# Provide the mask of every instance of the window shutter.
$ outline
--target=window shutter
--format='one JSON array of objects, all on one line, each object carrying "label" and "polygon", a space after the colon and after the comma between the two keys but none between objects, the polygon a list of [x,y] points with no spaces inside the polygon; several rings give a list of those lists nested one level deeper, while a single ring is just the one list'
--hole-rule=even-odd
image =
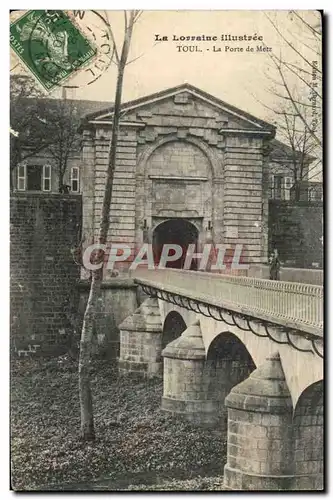
[{"label": "window shutter", "polygon": [[290,190],[293,184],[293,180],[292,177],[285,177],[285,200],[290,200]]},{"label": "window shutter", "polygon": [[18,165],[17,170],[17,190],[21,191],[25,191],[26,189],[26,175],[27,171],[26,167],[26,163],[22,163]]},{"label": "window shutter", "polygon": [[71,191],[76,193],[79,192],[79,168],[77,167],[72,167],[71,172]]},{"label": "window shutter", "polygon": [[42,183],[43,191],[51,191],[51,165],[46,164],[46,165],[43,166],[43,174]]}]

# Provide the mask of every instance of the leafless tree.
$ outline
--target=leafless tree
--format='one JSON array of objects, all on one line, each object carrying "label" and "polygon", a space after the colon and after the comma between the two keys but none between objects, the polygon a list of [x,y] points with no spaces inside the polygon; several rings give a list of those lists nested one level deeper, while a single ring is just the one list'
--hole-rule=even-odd
[{"label": "leafless tree", "polygon": [[64,176],[68,167],[68,161],[70,157],[75,151],[79,149],[80,137],[78,130],[80,120],[77,108],[74,100],[67,100],[64,93],[63,99],[55,99],[49,102],[48,116],[46,126],[47,133],[53,139],[51,144],[46,148],[53,158],[58,177],[59,191],[62,191],[64,183]]},{"label": "leafless tree", "polygon": [[275,103],[272,107],[275,114],[284,118],[287,114],[297,121],[297,128],[301,123],[306,141],[311,138],[318,148],[322,147],[321,115],[322,107],[322,98],[321,25],[315,12],[311,18],[311,13],[304,13],[300,11],[290,11],[288,15],[293,24],[293,30],[286,27],[281,28],[276,19],[271,14],[266,16],[273,29],[281,40],[281,44],[286,50],[281,49],[278,54],[277,51],[269,52],[272,70],[268,76],[270,82],[269,93],[275,98]]},{"label": "leafless tree", "polygon": [[[124,11],[124,35],[121,50],[117,47],[111,25],[109,30],[111,31],[114,45],[114,61],[117,66],[117,80],[113,111],[113,119],[106,182],[99,231],[98,244],[106,244],[110,221],[110,208],[116,159],[116,152],[118,140],[123,80],[126,66],[129,62],[128,57],[131,45],[133,29],[135,24],[141,16],[141,11]],[[81,415],[81,435],[84,440],[93,440],[95,436],[91,387],[90,380],[91,360],[94,324],[98,298],[100,297],[101,286],[103,278],[103,267],[99,269],[92,271],[90,291],[86,308],[84,315],[80,346],[79,369],[79,384]],[[95,259],[101,262],[104,262],[104,254],[101,250]]]},{"label": "leafless tree", "polygon": [[[317,155],[318,151],[318,147],[312,135],[300,119],[299,116],[292,112],[290,103],[288,108],[286,104],[284,108],[281,108],[274,123],[277,126],[281,140],[289,146],[289,151],[288,158],[284,165],[288,169],[293,180],[294,199],[298,202],[301,198],[302,188],[305,183],[313,178],[317,174],[321,160],[320,156]],[[304,110],[304,117],[307,117],[306,110]]]}]

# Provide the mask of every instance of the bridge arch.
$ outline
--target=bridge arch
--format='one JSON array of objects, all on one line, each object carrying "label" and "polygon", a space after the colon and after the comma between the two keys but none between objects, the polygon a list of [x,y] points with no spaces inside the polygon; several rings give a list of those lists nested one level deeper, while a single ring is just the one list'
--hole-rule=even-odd
[{"label": "bridge arch", "polygon": [[256,366],[248,350],[243,342],[234,334],[228,331],[224,331],[217,335],[210,344],[207,353],[207,360],[211,373],[211,391],[212,397],[220,402],[220,410],[222,425],[226,426],[227,420],[227,411],[224,404],[224,400],[234,386],[245,380],[256,367]]},{"label": "bridge arch", "polygon": [[171,342],[180,336],[185,330],[187,326],[181,314],[175,311],[172,311],[167,314],[163,324],[162,337],[162,350]]},{"label": "bridge arch", "polygon": [[312,384],[305,389],[299,397],[294,411],[293,422],[293,432],[294,458],[296,481],[298,475],[302,477],[305,473],[309,482],[309,489],[321,489],[323,482],[323,465],[324,433],[324,407],[324,388],[323,379]]}]

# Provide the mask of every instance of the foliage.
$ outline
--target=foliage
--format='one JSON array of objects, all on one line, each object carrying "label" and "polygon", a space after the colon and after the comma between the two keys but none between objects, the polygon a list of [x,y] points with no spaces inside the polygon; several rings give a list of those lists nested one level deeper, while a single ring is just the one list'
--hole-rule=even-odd
[{"label": "foliage", "polygon": [[33,78],[22,75],[13,75],[11,79],[10,92],[10,161],[11,171],[22,161],[37,154],[43,150],[47,151],[53,158],[59,179],[59,190],[62,186],[64,175],[67,169],[68,160],[71,153],[79,148],[80,137],[78,133],[79,121],[79,113],[73,100],[46,98],[36,86]]},{"label": "foliage", "polygon": [[[86,443],[79,438],[79,400],[77,388],[77,363],[66,357],[51,360],[17,360],[12,362],[11,387],[11,439],[12,485],[15,490],[62,489],[80,490],[85,489],[137,489],[138,485],[146,484],[145,478],[156,477],[152,490],[165,476],[178,487],[178,478],[184,479],[184,489],[191,489],[192,483],[185,482],[198,476],[219,474],[223,469],[226,447],[221,429],[202,429],[180,421],[161,411],[162,381],[155,379],[150,381],[126,377],[120,378],[110,367],[110,362],[97,362],[92,369],[92,389],[94,396],[96,440]],[[204,488],[210,489],[203,478],[201,482]],[[142,489],[150,489],[151,481]],[[133,480],[139,474],[139,480]]]},{"label": "foliage", "polygon": [[20,75],[12,75],[10,81],[10,125],[11,129],[10,138],[10,165],[11,171],[17,164],[30,156],[34,155],[43,149],[50,143],[51,137],[46,131],[45,124],[47,112],[46,101],[42,98],[42,94],[36,86],[34,79],[28,76]]}]

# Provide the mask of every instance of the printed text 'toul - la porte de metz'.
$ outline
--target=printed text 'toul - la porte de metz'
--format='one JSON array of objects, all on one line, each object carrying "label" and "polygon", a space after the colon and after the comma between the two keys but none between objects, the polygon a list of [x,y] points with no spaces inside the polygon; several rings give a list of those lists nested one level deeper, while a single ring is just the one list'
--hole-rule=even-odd
[{"label": "printed text 'toul - la porte de metz'", "polygon": [[209,51],[215,53],[223,53],[221,52],[236,53],[248,52],[257,53],[264,53],[272,51],[272,47],[267,46],[262,36],[256,33],[250,34],[237,34],[237,35],[226,33],[228,34],[214,35],[207,35],[203,34],[191,35],[180,35],[174,34],[170,35],[158,34],[154,34],[154,42],[173,42],[174,45],[177,52],[202,52]]}]

